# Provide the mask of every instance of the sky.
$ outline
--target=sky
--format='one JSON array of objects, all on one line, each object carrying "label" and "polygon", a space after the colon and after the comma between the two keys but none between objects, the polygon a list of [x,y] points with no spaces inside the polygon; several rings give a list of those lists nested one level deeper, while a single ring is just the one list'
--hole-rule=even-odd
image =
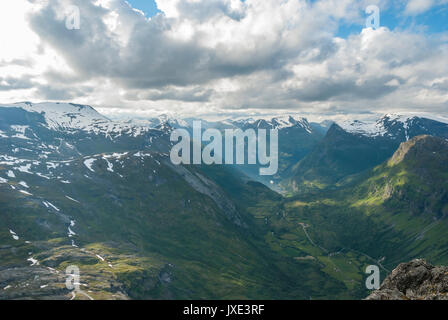
[{"label": "sky", "polygon": [[[153,0],[1,0],[0,5],[0,103],[56,101],[89,104],[110,117],[149,117],[162,114],[216,118],[290,114],[298,114],[313,119],[360,118],[383,113],[427,113],[448,117],[448,0]],[[379,9],[378,15],[371,19],[372,11],[366,14],[366,8],[373,5]],[[75,22],[79,11],[79,28],[66,28]]]},{"label": "sky", "polygon": [[136,8],[142,11],[145,15],[145,16],[149,18],[155,16],[156,14],[161,12],[158,8],[156,2],[153,0],[133,0],[127,2],[134,8]]}]

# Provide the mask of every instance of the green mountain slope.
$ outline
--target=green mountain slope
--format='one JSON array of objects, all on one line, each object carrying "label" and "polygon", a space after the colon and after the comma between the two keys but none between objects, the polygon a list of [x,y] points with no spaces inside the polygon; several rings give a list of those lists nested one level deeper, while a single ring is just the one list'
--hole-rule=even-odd
[{"label": "green mountain slope", "polygon": [[398,146],[398,142],[383,138],[372,138],[360,135],[354,135],[345,131],[337,125],[333,124],[324,139],[319,143],[315,149],[293,167],[291,177],[284,181],[285,187],[295,193],[304,193],[324,189],[335,184],[342,179],[350,175],[364,171],[379,164],[392,155]]},{"label": "green mountain slope", "polygon": [[[448,241],[446,237],[448,230],[447,210],[448,172],[448,143],[445,139],[428,136],[420,136],[402,144],[390,160],[358,177],[351,185],[342,189],[298,196],[284,201],[282,205],[284,213],[282,234],[273,239],[279,244],[284,243],[284,239],[297,239],[290,243],[309,254],[310,258],[328,264],[328,273],[346,283],[347,287],[360,288],[363,284],[365,267],[372,264],[380,266],[384,277],[401,262],[423,257],[434,263],[448,263]],[[308,243],[303,240],[304,236],[299,234],[300,226],[307,231]]]},{"label": "green mountain slope", "polygon": [[412,116],[386,115],[374,123],[366,123],[361,121],[343,122],[339,125],[335,124],[330,128],[325,137],[310,153],[293,167],[291,176],[283,180],[282,186],[292,194],[301,194],[309,192],[314,192],[325,189],[333,189],[345,184],[353,179],[352,175],[359,175],[379,165],[393,155],[401,143],[420,135],[431,135],[446,139],[448,135],[448,124],[429,119]]},{"label": "green mountain slope", "polygon": [[[15,177],[0,185],[0,204],[2,220],[0,231],[1,244],[0,284],[11,287],[0,292],[2,298],[27,297],[25,284],[33,285],[35,298],[62,296],[70,296],[60,279],[69,265],[77,265],[81,271],[81,280],[86,286],[87,294],[96,299],[110,298],[157,299],[262,299],[278,298],[291,299],[325,298],[343,292],[343,285],[314,266],[304,265],[271,249],[264,239],[260,223],[255,216],[271,210],[280,197],[262,185],[243,182],[234,174],[233,186],[241,191],[237,198],[235,193],[228,193],[196,167],[174,167],[165,154],[133,152],[124,154],[106,154],[60,163],[51,169],[51,174],[59,179],[47,179],[33,174],[15,171]],[[231,176],[232,169],[215,168],[214,178]],[[262,191],[266,204],[258,203]],[[5,168],[0,168],[0,176],[6,176]],[[10,230],[20,238],[15,241]],[[28,188],[23,187],[19,182],[25,182]]]},{"label": "green mountain slope", "polygon": [[403,144],[389,161],[371,171],[364,182],[352,189],[350,199],[352,207],[361,210],[367,215],[374,217],[378,221],[393,226],[393,229],[401,233],[401,238],[394,246],[397,258],[403,261],[421,257],[425,258],[434,263],[448,263],[448,243],[446,236],[448,229],[448,222],[446,218],[448,211],[448,143],[445,139],[428,136],[419,136]]},{"label": "green mountain slope", "polygon": [[403,143],[391,159],[373,170],[367,180],[356,188],[355,194],[359,199],[356,205],[377,205],[401,212],[406,211],[412,216],[432,216],[436,219],[444,219],[448,213],[448,143],[446,139],[428,136],[419,136],[407,142]]},{"label": "green mountain slope", "polygon": [[[301,183],[313,191],[285,198],[229,166],[174,166],[168,157],[170,126],[161,125],[156,130],[128,123],[114,123],[102,118],[88,106],[64,105],[62,114],[27,111],[34,106],[6,107],[0,111],[9,116],[1,121],[0,150],[0,299],[334,299],[357,299],[367,296],[365,267],[373,264],[381,267],[383,279],[400,262],[423,257],[434,263],[448,263],[447,214],[448,149],[446,139],[420,135],[398,147],[398,140],[368,137],[347,132],[335,124],[320,145],[293,170],[304,170]],[[65,287],[66,268],[73,265],[79,267],[82,292],[74,294]],[[400,125],[399,135],[411,135]],[[84,121],[89,114],[93,114],[93,121]],[[299,140],[304,137],[288,130]],[[299,154],[291,143],[291,153]]]}]

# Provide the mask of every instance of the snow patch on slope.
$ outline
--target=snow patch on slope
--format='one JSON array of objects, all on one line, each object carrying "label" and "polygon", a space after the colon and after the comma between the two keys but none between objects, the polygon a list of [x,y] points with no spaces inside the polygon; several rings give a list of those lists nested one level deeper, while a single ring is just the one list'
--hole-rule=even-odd
[{"label": "snow patch on slope", "polygon": [[95,172],[92,167],[94,163],[97,160],[93,158],[90,158],[84,161],[84,165],[92,172]]},{"label": "snow patch on slope", "polygon": [[448,119],[443,118],[430,115],[426,114],[409,114],[405,115],[401,114],[387,114],[377,120],[366,120],[362,121],[356,120],[350,120],[340,121],[336,123],[347,132],[373,137],[385,136],[390,135],[388,128],[388,126],[398,124],[402,127],[407,140],[410,138],[408,132],[410,127],[415,119],[419,118],[423,118],[432,120],[448,124]]},{"label": "snow patch on slope", "polygon": [[9,231],[13,239],[17,241],[20,239],[18,235],[12,230],[10,229]]},{"label": "snow patch on slope", "polygon": [[[66,103],[54,103],[50,102],[40,103],[21,102],[13,104],[0,104],[0,108],[20,108],[28,112],[36,113],[42,115],[46,123],[46,127],[51,130],[58,131],[62,131],[66,133],[73,133],[79,130],[95,134],[102,134],[112,140],[123,135],[138,137],[153,129],[148,125],[139,124],[133,121],[124,122],[112,121],[99,113],[93,108],[89,106]],[[17,134],[13,137],[30,140],[24,135],[27,127],[23,126],[10,126]],[[0,132],[1,137],[7,137],[4,132]]]}]

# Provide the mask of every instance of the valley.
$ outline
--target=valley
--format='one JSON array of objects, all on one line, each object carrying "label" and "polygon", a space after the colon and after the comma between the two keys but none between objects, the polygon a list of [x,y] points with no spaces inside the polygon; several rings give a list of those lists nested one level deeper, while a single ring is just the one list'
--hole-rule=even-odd
[{"label": "valley", "polygon": [[[448,145],[448,124],[422,118],[385,116],[372,125],[333,124],[329,127],[290,117],[268,120],[227,121],[210,125],[222,130],[226,128],[262,128],[279,130],[279,173],[265,181],[256,177],[258,166],[190,165],[173,165],[168,157],[171,148],[170,133],[174,127],[190,128],[187,120],[174,122],[153,120],[145,124],[114,122],[100,115],[91,107],[69,104],[39,104],[0,105],[0,299],[349,299],[361,299],[369,295],[364,283],[366,266],[379,265],[383,280],[399,263],[422,257],[436,264],[448,264],[448,244],[446,240],[448,204]],[[82,294],[73,294],[65,285],[67,266],[79,266]]]}]

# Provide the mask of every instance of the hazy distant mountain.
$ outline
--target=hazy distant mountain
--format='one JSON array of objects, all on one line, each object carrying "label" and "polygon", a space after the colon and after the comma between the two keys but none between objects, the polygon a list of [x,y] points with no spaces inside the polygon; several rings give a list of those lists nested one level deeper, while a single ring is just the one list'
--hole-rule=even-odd
[{"label": "hazy distant mountain", "polygon": [[226,129],[240,129],[244,131],[250,129],[256,130],[263,129],[268,130],[277,129],[279,133],[279,170],[277,175],[264,177],[259,175],[259,165],[241,165],[234,167],[253,179],[261,182],[271,187],[276,188],[275,184],[290,175],[291,167],[308,154],[324,136],[326,131],[325,127],[329,123],[316,124],[312,125],[304,118],[290,116],[276,117],[269,119],[258,119],[250,118],[234,120],[230,119],[219,121],[209,121],[193,118],[176,119],[171,116],[163,116],[149,120],[150,126],[154,127],[163,123],[167,123],[174,128],[183,128],[188,130],[192,135],[193,121],[200,121],[202,130],[212,128],[217,129],[222,131]]},{"label": "hazy distant mountain", "polygon": [[273,129],[277,129],[279,138],[279,172],[273,177],[259,177],[258,170],[259,166],[245,166],[237,168],[243,171],[252,178],[268,184],[269,186],[272,182],[276,183],[280,181],[291,174],[290,171],[293,165],[305,157],[317,144],[324,136],[320,131],[313,128],[305,118],[298,118],[289,116],[283,117],[276,117],[269,120],[263,119],[246,119],[229,122],[241,130],[254,129],[264,129],[268,130]]},{"label": "hazy distant mountain", "polygon": [[350,121],[334,124],[327,133],[324,139],[302,160],[294,166],[292,176],[284,180],[283,184],[295,192],[306,192],[333,186],[338,182],[352,174],[356,174],[373,167],[384,161],[394,153],[401,143],[419,135],[425,134],[448,138],[448,124],[433,120],[424,118],[393,115],[387,115],[375,122]]},{"label": "hazy distant mountain", "polygon": [[311,128],[312,128],[316,131],[321,133],[324,136],[328,131],[334,123],[335,122],[330,120],[326,120],[319,123],[313,122],[310,123]]}]

